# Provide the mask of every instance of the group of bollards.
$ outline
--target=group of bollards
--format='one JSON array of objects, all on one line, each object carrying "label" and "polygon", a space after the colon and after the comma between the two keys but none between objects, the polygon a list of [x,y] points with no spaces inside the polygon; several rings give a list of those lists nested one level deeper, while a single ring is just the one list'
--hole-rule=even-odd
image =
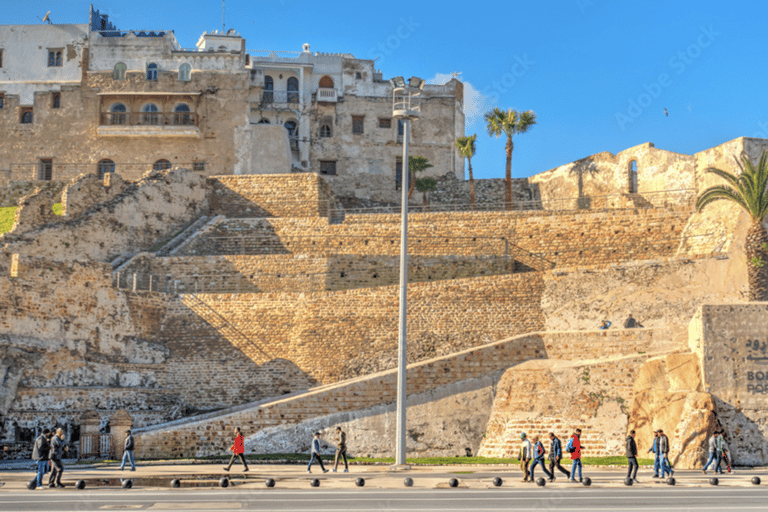
[{"label": "group of bollards", "polygon": [[[228,477],[222,477],[219,481],[220,487],[225,488],[229,487],[230,481]],[[126,479],[122,481],[122,488],[129,489],[133,487],[133,479]],[[85,480],[78,480],[75,485],[76,489],[80,490],[85,489],[86,485]],[[504,483],[501,477],[495,477],[492,482],[495,487],[500,487]],[[365,487],[365,481],[363,477],[358,477],[355,481],[356,487]],[[173,488],[178,488],[182,485],[179,479],[172,479],[169,485]],[[265,480],[265,486],[269,488],[275,487],[275,481],[272,477]],[[458,487],[459,481],[455,478],[451,478],[448,482],[449,487],[454,488]],[[309,483],[313,487],[320,487],[320,480],[317,478],[312,478]],[[412,487],[414,482],[412,478],[408,477],[403,480],[406,487]],[[536,480],[536,484],[540,487],[545,487],[546,481],[542,476]],[[715,486],[719,485],[719,480],[716,476],[709,479],[709,484]],[[27,488],[31,490],[36,489],[36,479],[27,483]],[[751,480],[752,485],[760,485],[761,481],[760,477],[754,476]],[[665,480],[667,484],[672,486],[676,485],[675,477],[671,477]],[[634,481],[630,478],[626,478],[623,483],[627,486],[632,486]],[[583,481],[583,485],[589,487],[592,483],[590,478],[586,477]]]}]

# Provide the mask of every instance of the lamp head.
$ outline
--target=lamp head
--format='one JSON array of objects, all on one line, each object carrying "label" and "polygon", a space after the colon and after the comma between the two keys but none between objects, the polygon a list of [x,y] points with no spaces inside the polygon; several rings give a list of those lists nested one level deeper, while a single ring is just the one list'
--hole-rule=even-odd
[{"label": "lamp head", "polygon": [[409,83],[408,85],[413,88],[418,88],[416,89],[422,90],[425,84],[424,80],[418,77],[413,76],[409,79]]},{"label": "lamp head", "polygon": [[391,83],[393,87],[398,88],[404,87],[405,85],[405,81],[403,77],[401,76],[397,76],[399,77],[394,77],[390,79],[390,83]]}]

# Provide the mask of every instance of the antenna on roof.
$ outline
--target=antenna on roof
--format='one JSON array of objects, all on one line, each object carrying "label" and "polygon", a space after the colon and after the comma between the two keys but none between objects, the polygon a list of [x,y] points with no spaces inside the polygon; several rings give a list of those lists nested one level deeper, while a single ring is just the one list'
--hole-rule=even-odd
[{"label": "antenna on roof", "polygon": [[222,33],[226,32],[225,31],[225,0],[222,0]]},{"label": "antenna on roof", "polygon": [[[45,15],[41,20],[43,22],[47,22],[48,24],[52,24],[52,23],[49,17],[51,11],[48,11]],[[38,19],[40,19],[39,17],[38,15]]]}]

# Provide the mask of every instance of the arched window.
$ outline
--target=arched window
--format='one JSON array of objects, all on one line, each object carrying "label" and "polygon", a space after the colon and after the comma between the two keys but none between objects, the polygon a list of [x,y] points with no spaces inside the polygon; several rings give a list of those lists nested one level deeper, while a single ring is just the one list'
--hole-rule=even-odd
[{"label": "arched window", "polygon": [[638,193],[638,165],[637,160],[631,160],[628,167],[629,173],[629,193],[634,194]]},{"label": "arched window", "polygon": [[332,137],[332,130],[330,125],[328,124],[322,124],[320,128],[320,137],[323,138],[328,138]]},{"label": "arched window", "polygon": [[334,82],[332,78],[326,75],[321,78],[319,82],[319,87],[324,88],[333,88],[334,86]]},{"label": "arched window", "polygon": [[267,75],[264,79],[264,90],[262,100],[263,103],[272,103],[274,100],[274,81],[272,77]]},{"label": "arched window", "polygon": [[176,106],[174,110],[174,125],[187,125],[192,124],[191,122],[190,107],[186,104],[183,103]]},{"label": "arched window", "polygon": [[187,63],[184,63],[179,66],[178,79],[180,81],[191,81],[191,65]]},{"label": "arched window", "polygon": [[284,126],[288,132],[290,146],[292,150],[298,150],[298,134],[297,123],[292,120],[285,122]]},{"label": "arched window", "polygon": [[32,124],[33,122],[33,112],[31,108],[27,108],[27,109],[22,110],[21,117],[21,121],[20,119],[21,124]]},{"label": "arched window", "polygon": [[126,64],[122,62],[119,62],[115,64],[113,72],[113,80],[121,80],[125,79],[125,75],[127,70]]},{"label": "arched window", "polygon": [[287,103],[299,103],[299,80],[295,77],[289,77],[287,81]]},{"label": "arched window", "polygon": [[142,117],[142,124],[147,125],[158,125],[160,117],[159,115],[157,106],[151,103],[145,105],[142,109],[143,114]]},{"label": "arched window", "polygon": [[171,164],[168,160],[163,159],[156,161],[153,165],[153,170],[158,171],[166,170],[171,168]]},{"label": "arched window", "polygon": [[146,80],[157,80],[158,78],[158,65],[155,63],[150,63],[147,65],[146,72]]},{"label": "arched window", "polygon": [[108,159],[104,159],[98,162],[98,175],[99,179],[103,179],[103,178],[106,173],[114,173],[115,169],[115,164],[112,160]]},{"label": "arched window", "polygon": [[110,124],[115,125],[122,125],[126,124],[127,118],[126,114],[127,110],[124,104],[120,103],[116,103],[110,107]]}]

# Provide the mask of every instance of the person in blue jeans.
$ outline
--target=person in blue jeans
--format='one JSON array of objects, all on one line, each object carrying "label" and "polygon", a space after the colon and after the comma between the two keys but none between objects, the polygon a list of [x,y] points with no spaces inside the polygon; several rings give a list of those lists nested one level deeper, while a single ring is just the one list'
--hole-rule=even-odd
[{"label": "person in blue jeans", "polygon": [[648,452],[654,452],[654,474],[652,478],[660,478],[661,460],[661,455],[659,449],[659,433],[657,429],[654,433],[654,440],[651,448],[649,448]]},{"label": "person in blue jeans", "polygon": [[134,450],[134,440],[131,433],[131,429],[126,431],[126,437],[124,443],[124,453],[120,470],[124,470],[127,460],[130,461],[131,467],[131,471],[135,471]]},{"label": "person in blue jeans", "polygon": [[324,467],[322,460],[320,456],[320,432],[315,432],[311,447],[311,454],[309,463],[307,467],[307,472],[311,474],[311,467],[314,461],[317,460],[324,474],[328,472]]},{"label": "person in blue jeans", "polygon": [[720,452],[717,448],[717,443],[719,432],[715,432],[708,440],[709,458],[702,471],[705,475],[708,468],[712,462],[715,462],[715,473],[722,473],[720,466],[721,459]]},{"label": "person in blue jeans", "polygon": [[554,474],[548,471],[545,465],[545,450],[539,439],[539,436],[533,436],[533,442],[532,453],[533,462],[530,468],[530,477],[531,481],[534,481],[534,470],[536,466],[540,464],[542,469],[549,479],[550,482],[554,480]]},{"label": "person in blue jeans", "polygon": [[571,437],[570,443],[572,444],[574,451],[570,453],[573,461],[569,481],[571,482],[575,482],[576,469],[578,468],[578,481],[582,483],[582,473],[581,450],[580,440],[581,430],[577,428],[575,432]]},{"label": "person in blue jeans", "polygon": [[36,461],[37,474],[36,477],[36,483],[37,487],[43,487],[43,477],[47,471],[50,446],[49,438],[50,434],[50,430],[46,427],[35,441],[33,448],[32,459]]}]

